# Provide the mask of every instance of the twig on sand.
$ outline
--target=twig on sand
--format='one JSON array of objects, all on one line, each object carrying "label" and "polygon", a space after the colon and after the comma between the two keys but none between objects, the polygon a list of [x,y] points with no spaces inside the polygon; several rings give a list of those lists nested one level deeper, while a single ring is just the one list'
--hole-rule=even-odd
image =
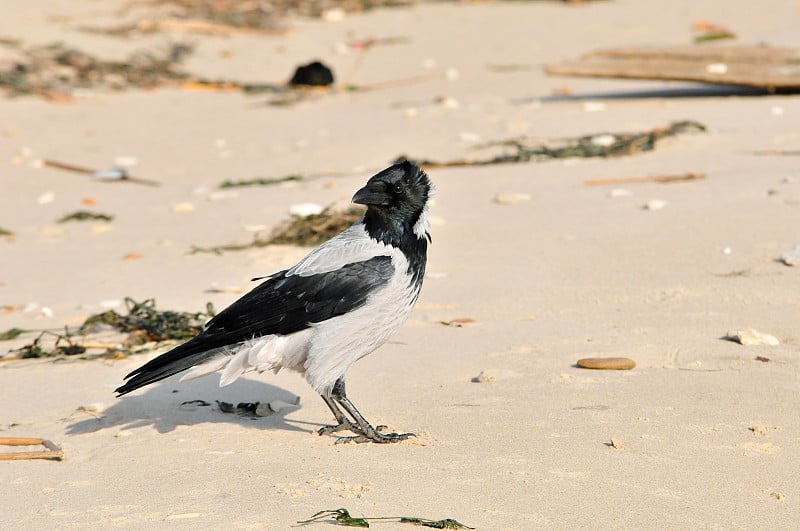
[{"label": "twig on sand", "polygon": [[19,460],[44,459],[63,460],[65,456],[62,450],[56,445],[48,440],[36,438],[6,437],[0,437],[0,445],[5,446],[35,446],[39,445],[44,446],[46,450],[40,451],[0,453],[0,460]]},{"label": "twig on sand", "polygon": [[593,186],[619,184],[640,183],[648,182],[663,183],[671,183],[701,180],[706,178],[705,174],[699,173],[685,173],[687,174],[669,175],[658,175],[631,177],[596,179],[587,179],[582,182],[586,185]]}]

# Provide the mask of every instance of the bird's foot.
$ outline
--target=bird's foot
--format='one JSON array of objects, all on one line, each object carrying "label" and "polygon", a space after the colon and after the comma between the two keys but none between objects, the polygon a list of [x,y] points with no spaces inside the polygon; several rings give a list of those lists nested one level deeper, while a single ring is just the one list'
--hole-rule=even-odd
[{"label": "bird's foot", "polygon": [[340,444],[349,442],[362,443],[376,443],[381,444],[402,442],[410,437],[416,437],[415,433],[382,433],[382,431],[388,427],[380,425],[375,428],[368,426],[369,429],[363,431],[358,428],[351,430],[359,435],[348,437],[340,437],[336,440],[336,444]]},{"label": "bird's foot", "polygon": [[332,434],[341,431],[347,430],[360,435],[363,434],[362,430],[356,425],[347,419],[343,419],[338,425],[328,425],[321,428],[317,432],[320,436]]}]

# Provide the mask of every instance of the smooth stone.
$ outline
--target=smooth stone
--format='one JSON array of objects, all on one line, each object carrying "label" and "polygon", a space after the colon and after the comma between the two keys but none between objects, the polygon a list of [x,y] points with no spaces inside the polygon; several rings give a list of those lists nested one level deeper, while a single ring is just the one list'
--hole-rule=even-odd
[{"label": "smooth stone", "polygon": [[610,357],[608,358],[586,358],[578,360],[577,365],[582,368],[600,370],[629,370],[635,368],[636,364],[634,360],[622,357]]}]

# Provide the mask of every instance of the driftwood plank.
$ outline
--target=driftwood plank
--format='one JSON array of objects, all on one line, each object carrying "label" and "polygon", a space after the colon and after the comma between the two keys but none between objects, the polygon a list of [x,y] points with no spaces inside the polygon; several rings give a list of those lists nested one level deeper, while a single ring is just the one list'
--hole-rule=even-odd
[{"label": "driftwood plank", "polygon": [[59,447],[50,441],[37,438],[3,437],[0,440],[0,446],[43,446],[47,449],[43,451],[0,453],[0,461],[15,460],[45,459],[64,460],[64,453]]},{"label": "driftwood plank", "polygon": [[546,66],[545,70],[549,75],[687,81],[755,87],[773,91],[789,92],[800,91],[800,50],[795,49],[758,46],[680,46],[676,47],[630,47],[594,51],[577,60]]}]

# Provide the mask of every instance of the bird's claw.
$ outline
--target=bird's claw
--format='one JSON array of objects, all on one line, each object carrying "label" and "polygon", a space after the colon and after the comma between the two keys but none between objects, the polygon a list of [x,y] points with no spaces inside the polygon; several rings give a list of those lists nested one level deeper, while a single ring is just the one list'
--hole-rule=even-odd
[{"label": "bird's claw", "polygon": [[357,426],[348,420],[345,420],[337,425],[328,425],[321,428],[317,432],[320,436],[332,434],[341,431],[347,430],[356,433],[360,434],[363,432]]},{"label": "bird's claw", "polygon": [[337,438],[335,445],[349,442],[362,443],[375,443],[379,444],[394,443],[405,441],[410,437],[416,437],[415,433],[390,433],[384,434],[379,431],[382,427],[384,430],[387,426],[378,426],[378,428],[369,433],[359,433],[359,431],[353,431],[360,434],[354,436]]}]

